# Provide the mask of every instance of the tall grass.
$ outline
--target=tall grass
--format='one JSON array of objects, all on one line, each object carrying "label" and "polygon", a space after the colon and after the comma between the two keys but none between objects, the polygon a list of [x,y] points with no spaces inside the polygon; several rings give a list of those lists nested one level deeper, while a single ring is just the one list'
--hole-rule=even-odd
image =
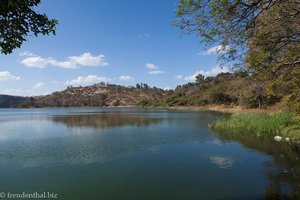
[{"label": "tall grass", "polygon": [[217,131],[229,133],[249,134],[254,134],[258,136],[276,135],[278,130],[279,134],[286,127],[294,123],[293,120],[293,115],[291,111],[287,110],[284,110],[279,112],[271,114],[263,113],[239,113],[231,115],[230,117],[222,118],[211,124],[211,128]]}]

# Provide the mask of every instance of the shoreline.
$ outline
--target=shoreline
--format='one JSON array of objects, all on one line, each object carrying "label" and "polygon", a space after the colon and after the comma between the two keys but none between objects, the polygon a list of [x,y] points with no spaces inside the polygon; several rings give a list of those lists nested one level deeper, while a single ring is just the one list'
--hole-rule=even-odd
[{"label": "shoreline", "polygon": [[279,111],[285,108],[285,106],[281,105],[276,105],[271,107],[263,108],[265,109],[251,108],[244,108],[240,106],[236,106],[220,105],[208,105],[204,106],[182,106],[162,107],[156,107],[159,108],[165,109],[182,110],[201,111],[209,111],[226,113],[230,114],[239,113],[271,113]]},{"label": "shoreline", "polygon": [[240,106],[233,106],[221,104],[208,104],[210,105],[200,106],[173,106],[169,107],[163,106],[156,107],[150,106],[128,105],[112,106],[92,106],[70,107],[11,107],[9,108],[16,109],[32,109],[36,108],[43,109],[49,109],[54,108],[52,109],[67,108],[155,108],[160,109],[179,110],[200,111],[209,111],[225,113],[231,114],[238,113],[271,113],[279,111],[285,108],[286,108],[286,106],[281,104],[277,104],[273,106],[267,107],[262,109],[254,108],[247,108]]}]

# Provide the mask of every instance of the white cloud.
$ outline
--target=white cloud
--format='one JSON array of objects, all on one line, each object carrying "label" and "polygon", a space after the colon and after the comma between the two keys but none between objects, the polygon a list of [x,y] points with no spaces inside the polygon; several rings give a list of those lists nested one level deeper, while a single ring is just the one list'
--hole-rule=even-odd
[{"label": "white cloud", "polygon": [[225,53],[229,50],[229,46],[218,45],[218,46],[213,47],[204,52],[200,52],[199,55],[209,55],[214,54]]},{"label": "white cloud", "polygon": [[11,95],[15,96],[20,95],[21,89],[19,88],[17,89],[2,89],[0,90],[0,94]]},{"label": "white cloud", "polygon": [[169,87],[165,87],[164,90],[171,90],[173,88]]},{"label": "white cloud", "polygon": [[130,76],[126,75],[123,75],[119,77],[119,80],[126,81],[130,81],[134,80],[134,78]]},{"label": "white cloud", "polygon": [[163,74],[164,72],[165,71],[157,70],[154,70],[152,71],[147,72],[150,74]]},{"label": "white cloud", "polygon": [[2,71],[1,73],[0,71],[0,80],[20,80],[20,76],[15,76],[10,73],[11,72],[6,71]]},{"label": "white cloud", "polygon": [[99,77],[96,75],[89,75],[85,77],[81,76],[80,76],[73,80],[69,80],[65,81],[65,84],[68,85],[81,85],[97,83],[102,82],[107,82],[111,80],[111,79],[104,77]]},{"label": "white cloud", "polygon": [[148,70],[158,70],[159,68],[155,65],[151,63],[148,63],[146,64],[145,65]]},{"label": "white cloud", "polygon": [[21,52],[19,55],[23,57],[26,57],[37,56],[31,52],[27,51],[23,51],[25,52]]},{"label": "white cloud", "polygon": [[224,169],[232,167],[233,163],[233,159],[231,157],[219,156],[211,156],[209,157],[210,163],[214,164],[220,168],[223,168]]},{"label": "white cloud", "polygon": [[0,88],[0,94],[3,94],[17,96],[33,96],[42,95],[46,95],[52,93],[49,91],[43,91],[31,89],[26,89],[28,90],[24,89],[18,88],[16,89],[7,89],[1,90]]},{"label": "white cloud", "polygon": [[90,53],[85,53],[79,56],[73,56],[69,57],[70,60],[80,65],[85,66],[107,66],[108,64],[105,60],[105,56],[103,55],[94,56]]},{"label": "white cloud", "polygon": [[161,74],[165,72],[158,69],[160,68],[155,65],[156,64],[149,63],[145,64],[145,65],[148,70],[148,73],[151,74]]},{"label": "white cloud", "polygon": [[197,71],[193,74],[189,76],[186,76],[184,79],[187,81],[195,81],[195,77],[199,74],[203,74],[203,73],[202,69],[201,71]]},{"label": "white cloud", "polygon": [[226,66],[221,67],[221,66],[218,65],[207,71],[201,70],[197,71],[193,74],[189,76],[186,76],[184,79],[187,81],[195,81],[195,77],[199,74],[201,74],[205,76],[205,77],[210,76],[215,76],[220,73],[223,73],[230,72],[230,67]]},{"label": "white cloud", "polygon": [[178,80],[182,79],[184,77],[181,75],[175,75],[174,78]]},{"label": "white cloud", "polygon": [[62,68],[73,69],[78,68],[78,67],[77,63],[69,59],[70,60],[62,61],[58,61],[51,59],[50,58],[49,63],[50,65],[57,66]]},{"label": "white cloud", "polygon": [[108,64],[105,59],[105,55],[100,55],[94,56],[90,53],[83,53],[82,55],[78,56],[72,56],[68,57],[65,61],[58,61],[50,57],[44,58],[40,56],[37,56],[28,52],[27,53],[23,52],[22,56],[23,55],[28,57],[24,59],[20,62],[28,67],[44,68],[50,65],[65,68],[72,69],[77,68],[81,66],[95,66],[93,67],[100,66],[107,66]]},{"label": "white cloud", "polygon": [[44,82],[39,82],[35,84],[32,88],[34,89],[38,89],[42,88],[45,84]]},{"label": "white cloud", "polygon": [[226,73],[231,71],[231,70],[229,66],[219,66],[219,65],[215,67],[210,70],[212,76],[218,75],[220,73]]},{"label": "white cloud", "polygon": [[33,67],[42,69],[43,68],[47,67],[47,65],[49,65],[53,59],[51,58],[43,58],[39,56],[32,56],[34,57],[29,57],[22,60],[21,63],[27,66],[28,67]]}]

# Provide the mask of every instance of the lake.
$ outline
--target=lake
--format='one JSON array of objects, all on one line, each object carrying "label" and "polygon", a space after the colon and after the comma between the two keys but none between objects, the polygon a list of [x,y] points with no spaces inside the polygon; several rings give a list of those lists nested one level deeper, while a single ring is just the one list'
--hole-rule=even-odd
[{"label": "lake", "polygon": [[0,196],[27,194],[37,193],[41,195],[45,193],[56,194],[58,199],[92,199],[115,200],[160,200],[215,199],[293,199],[300,198],[300,151],[298,146],[284,142],[279,143],[267,138],[258,138],[242,134],[236,135],[215,133],[208,128],[208,124],[220,117],[221,113],[154,109],[122,108],[59,108],[55,109],[0,109]]}]

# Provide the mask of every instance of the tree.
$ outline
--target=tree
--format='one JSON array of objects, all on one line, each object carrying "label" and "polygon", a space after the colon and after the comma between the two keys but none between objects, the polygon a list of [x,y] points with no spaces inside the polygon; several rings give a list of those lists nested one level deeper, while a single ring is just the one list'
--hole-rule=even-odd
[{"label": "tree", "polygon": [[[202,37],[202,42],[209,45],[219,44],[218,50],[222,53],[219,57],[226,62],[232,62],[250,72],[253,81],[264,87],[254,89],[260,107],[262,106],[264,95],[269,96],[293,97],[289,94],[298,94],[300,86],[298,77],[300,76],[300,4],[299,0],[181,0],[179,4],[175,24],[186,33],[194,33]],[[285,98],[293,101],[297,99],[298,110],[300,110],[300,99],[294,98]]]},{"label": "tree", "polygon": [[[267,38],[264,43],[255,42],[255,46],[260,45],[260,46],[267,45],[271,46],[275,41],[276,47],[281,52],[285,51],[288,45],[297,43],[299,45],[300,36],[300,20],[299,16],[300,12],[300,5],[299,0],[212,0],[180,0],[176,16],[175,24],[186,33],[194,33],[202,37],[202,42],[210,45],[217,44],[221,45],[219,49],[220,52],[226,52],[219,57],[227,61],[235,61],[244,62],[244,57],[249,50],[249,41],[261,37]],[[268,38],[268,34],[259,33],[262,31],[266,33],[265,26],[268,26],[268,29],[271,34],[271,38]],[[275,55],[271,48],[267,48],[266,53]],[[296,59],[291,61],[291,64],[296,64],[300,61]],[[292,52],[299,51],[299,46]],[[262,18],[270,18],[267,21]],[[274,31],[273,27],[276,27]],[[279,29],[285,29],[282,31]]]},{"label": "tree", "polygon": [[[299,19],[300,11],[300,2],[297,3],[292,1],[287,1],[272,7],[266,12],[257,17],[256,24],[257,28],[252,38],[248,39],[248,46],[249,50],[246,56],[246,61],[247,67],[254,73],[265,79],[276,79],[282,76],[293,76],[299,71],[300,61],[300,17]],[[298,13],[298,17],[294,17],[296,13]]]},{"label": "tree", "polygon": [[195,78],[196,83],[199,84],[203,83],[205,79],[204,75],[200,74],[198,74]]},{"label": "tree", "polygon": [[264,90],[262,86],[260,85],[256,85],[253,87],[253,91],[255,95],[256,100],[258,101],[258,108],[261,109],[263,108],[263,101],[265,97]]},{"label": "tree", "polygon": [[13,50],[20,47],[23,42],[26,41],[26,37],[32,35],[37,36],[40,34],[44,35],[48,35],[52,32],[55,36],[55,29],[58,21],[54,19],[50,19],[44,14],[37,13],[34,9],[41,1],[39,0],[0,0],[0,43],[1,53],[7,54],[12,53]]},{"label": "tree", "polygon": [[294,17],[296,13],[300,14],[300,2],[287,1],[273,7],[266,12],[260,15],[257,19],[258,28],[253,37],[248,42],[249,50],[246,57],[247,68],[251,70],[261,82],[264,82],[267,95],[281,97],[300,115],[300,99],[292,97],[299,95],[300,82],[300,21],[300,17]]},{"label": "tree", "polygon": [[[140,88],[143,89],[150,89],[150,86],[148,84],[144,83],[140,83]],[[137,88],[138,88],[138,87],[137,86]]]}]

